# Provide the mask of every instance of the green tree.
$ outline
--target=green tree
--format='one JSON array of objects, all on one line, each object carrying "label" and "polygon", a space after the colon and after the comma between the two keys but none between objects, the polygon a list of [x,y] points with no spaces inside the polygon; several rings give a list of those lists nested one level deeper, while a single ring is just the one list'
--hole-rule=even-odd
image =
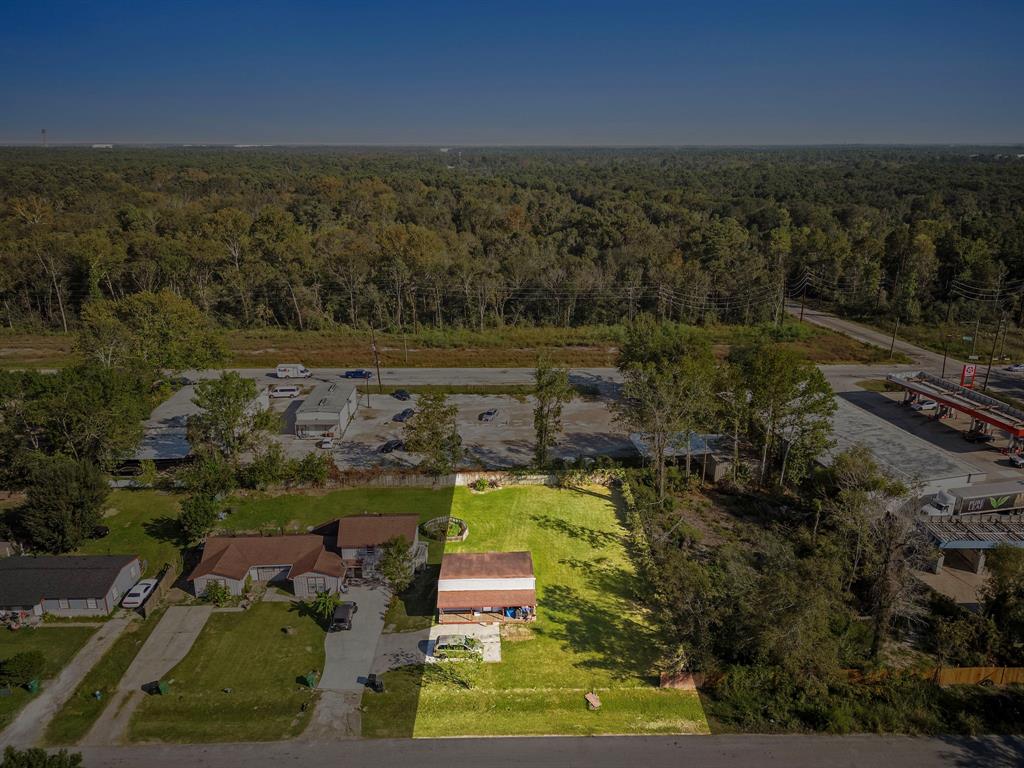
[{"label": "green tree", "polygon": [[82,753],[70,753],[64,748],[52,754],[41,748],[36,747],[23,750],[19,750],[12,746],[7,746],[4,752],[0,768],[79,768],[82,764]]},{"label": "green tree", "polygon": [[89,302],[82,309],[82,324],[77,343],[78,350],[87,358],[107,367],[128,367],[137,366],[154,371],[178,371],[190,368],[209,368],[222,363],[226,356],[223,344],[208,318],[190,301],[169,290],[157,292],[139,292],[114,300],[101,299]]},{"label": "green tree", "polygon": [[53,553],[62,553],[76,549],[91,536],[102,520],[102,508],[110,490],[105,476],[96,466],[88,462],[79,462],[62,457],[40,459],[32,471],[26,502],[19,508],[18,521],[26,532],[33,547]]},{"label": "green tree", "polygon": [[377,565],[377,569],[389,583],[393,592],[398,593],[404,592],[412,583],[414,576],[414,563],[409,541],[402,536],[391,538],[381,546],[381,554]]},{"label": "green tree", "polygon": [[533,393],[536,403],[533,413],[536,439],[534,457],[534,462],[539,469],[547,466],[550,449],[554,447],[561,428],[561,416],[564,405],[572,399],[572,391],[566,369],[554,367],[547,358],[540,358],[534,373],[535,384]]},{"label": "green tree", "polygon": [[191,495],[182,500],[179,518],[179,525],[186,540],[190,543],[200,542],[210,533],[217,521],[220,510],[220,504],[211,497],[203,495]]},{"label": "green tree", "polygon": [[462,454],[461,439],[457,429],[457,408],[447,402],[446,396],[442,393],[430,393],[419,396],[417,414],[404,424],[403,434],[406,450],[423,455],[422,468],[431,475],[436,477],[453,471]]},{"label": "green tree", "polygon": [[216,453],[233,463],[237,463],[240,453],[257,448],[269,434],[280,428],[280,416],[271,411],[257,407],[255,403],[258,393],[257,382],[241,377],[236,371],[224,371],[219,378],[205,381],[196,385],[193,403],[202,411],[188,419],[189,440],[193,445]]},{"label": "green tree", "polygon": [[235,489],[236,485],[236,472],[232,464],[218,453],[200,452],[192,462],[178,471],[177,478],[187,490],[196,495],[214,498],[222,498]]},{"label": "green tree", "polygon": [[1000,545],[988,553],[986,564],[989,574],[982,593],[982,605],[984,614],[992,620],[1000,635],[999,652],[1005,663],[1024,667],[1024,549]]}]

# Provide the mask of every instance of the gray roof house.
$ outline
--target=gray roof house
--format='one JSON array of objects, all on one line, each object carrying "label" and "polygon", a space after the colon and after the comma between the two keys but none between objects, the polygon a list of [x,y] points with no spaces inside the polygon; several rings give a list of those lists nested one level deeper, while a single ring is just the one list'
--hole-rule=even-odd
[{"label": "gray roof house", "polygon": [[60,616],[108,615],[118,604],[122,596],[142,577],[142,565],[138,557],[133,555],[93,556],[67,556],[28,556],[10,557],[0,560],[0,610],[20,610],[38,615],[49,613]]},{"label": "gray roof house", "polygon": [[358,406],[359,393],[355,385],[347,382],[322,382],[305,398],[296,411],[295,422],[295,435],[301,438],[341,437],[354,416]]}]

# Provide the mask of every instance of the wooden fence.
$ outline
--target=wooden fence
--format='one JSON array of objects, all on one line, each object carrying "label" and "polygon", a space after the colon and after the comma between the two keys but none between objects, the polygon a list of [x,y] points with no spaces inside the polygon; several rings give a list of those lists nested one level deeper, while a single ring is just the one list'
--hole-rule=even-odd
[{"label": "wooden fence", "polygon": [[176,581],[181,570],[179,566],[174,564],[165,564],[157,578],[157,584],[153,592],[143,605],[139,610],[143,617],[147,618],[158,609],[163,598]]},{"label": "wooden fence", "polygon": [[1004,667],[942,667],[932,670],[927,674],[941,686],[952,685],[992,685],[999,686],[1016,684],[1024,686],[1024,668]]}]

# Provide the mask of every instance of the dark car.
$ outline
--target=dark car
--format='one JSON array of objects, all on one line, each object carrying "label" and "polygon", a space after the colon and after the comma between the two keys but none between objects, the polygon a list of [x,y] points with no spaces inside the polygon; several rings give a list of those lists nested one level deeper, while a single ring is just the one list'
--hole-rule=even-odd
[{"label": "dark car", "polygon": [[407,391],[403,389],[399,389],[392,392],[392,397],[400,401],[407,401],[411,399],[411,394]]},{"label": "dark car", "polygon": [[348,379],[363,379],[368,380],[372,378],[374,374],[370,371],[365,369],[356,369],[345,371],[342,375],[342,377]]},{"label": "dark car", "polygon": [[407,421],[412,418],[415,414],[415,410],[411,408],[407,408],[402,411],[394,416],[392,420],[395,422],[403,423]]},{"label": "dark car", "polygon": [[498,409],[490,409],[483,412],[478,416],[479,421],[486,422],[490,422],[494,420],[498,413]]},{"label": "dark car", "polygon": [[995,436],[988,433],[977,431],[969,431],[962,434],[964,439],[972,443],[989,443],[995,440]]},{"label": "dark car", "polygon": [[352,626],[352,620],[358,609],[358,605],[354,602],[350,601],[346,601],[341,603],[335,608],[328,631],[333,632],[343,630],[351,630]]},{"label": "dark car", "polygon": [[397,450],[404,450],[404,445],[403,441],[396,439],[389,440],[380,446],[379,452],[383,454],[389,454]]}]

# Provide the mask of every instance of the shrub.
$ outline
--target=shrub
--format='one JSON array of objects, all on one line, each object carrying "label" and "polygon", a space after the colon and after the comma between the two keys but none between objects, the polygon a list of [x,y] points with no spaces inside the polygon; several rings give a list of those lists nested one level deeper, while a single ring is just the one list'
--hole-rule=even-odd
[{"label": "shrub", "polygon": [[217,581],[209,581],[200,597],[200,600],[220,606],[225,604],[231,600],[232,596],[227,586]]},{"label": "shrub", "polygon": [[287,479],[291,470],[290,464],[286,458],[282,447],[276,443],[271,443],[265,450],[257,454],[254,460],[241,473],[241,482],[244,487],[259,490],[263,490],[271,486],[279,485]]},{"label": "shrub", "polygon": [[17,654],[3,661],[0,665],[0,684],[7,686],[18,686],[25,685],[31,681],[39,678],[42,674],[45,667],[45,656],[39,651],[25,651]]},{"label": "shrub", "polygon": [[49,753],[41,748],[30,748],[22,751],[8,745],[3,754],[3,759],[0,768],[79,768],[82,764],[82,753],[69,753],[63,749],[55,753]]},{"label": "shrub", "polygon": [[297,461],[289,462],[289,475],[292,482],[319,487],[325,485],[330,476],[331,471],[334,466],[333,460],[330,455],[325,453],[321,454],[311,453]]},{"label": "shrub", "polygon": [[472,485],[473,489],[479,492],[482,492],[488,489],[489,485],[488,481],[483,477],[479,477]]}]

